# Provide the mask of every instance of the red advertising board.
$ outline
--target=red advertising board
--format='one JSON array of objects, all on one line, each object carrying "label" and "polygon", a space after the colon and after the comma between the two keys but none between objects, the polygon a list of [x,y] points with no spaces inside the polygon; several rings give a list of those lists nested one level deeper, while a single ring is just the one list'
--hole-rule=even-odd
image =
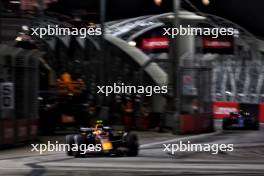
[{"label": "red advertising board", "polygon": [[230,112],[238,112],[239,110],[239,103],[233,102],[214,102],[213,104],[213,108],[214,118],[223,118],[228,115],[229,115]]},{"label": "red advertising board", "polygon": [[205,37],[204,36],[202,42],[203,44],[203,52],[206,53],[210,53],[227,54],[233,54],[234,50],[234,39],[231,37],[225,37],[221,36],[217,38]]},{"label": "red advertising board", "polygon": [[233,46],[232,42],[229,40],[224,39],[212,38],[204,38],[203,43],[203,47],[206,48],[219,48],[217,49],[226,48],[232,48]]},{"label": "red advertising board", "polygon": [[168,38],[164,37],[157,37],[153,38],[148,38],[142,39],[141,48],[144,49],[165,49],[169,47],[169,42]]}]

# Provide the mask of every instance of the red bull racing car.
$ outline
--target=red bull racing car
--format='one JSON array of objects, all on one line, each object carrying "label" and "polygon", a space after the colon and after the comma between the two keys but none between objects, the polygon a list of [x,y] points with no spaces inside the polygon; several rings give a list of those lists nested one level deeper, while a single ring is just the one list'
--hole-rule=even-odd
[{"label": "red bull racing car", "polygon": [[67,156],[82,157],[93,154],[101,154],[109,156],[109,155],[124,156],[137,156],[139,150],[138,139],[137,135],[133,134],[129,132],[121,131],[116,131],[107,126],[104,126],[100,120],[94,127],[90,128],[80,128],[78,134],[66,135],[66,143],[69,147],[67,151]]},{"label": "red bull racing car", "polygon": [[241,110],[238,112],[232,112],[228,115],[230,116],[225,117],[223,120],[222,126],[224,130],[231,129],[241,129],[258,130],[259,128],[259,122],[258,118],[252,115],[248,112],[246,112]]}]

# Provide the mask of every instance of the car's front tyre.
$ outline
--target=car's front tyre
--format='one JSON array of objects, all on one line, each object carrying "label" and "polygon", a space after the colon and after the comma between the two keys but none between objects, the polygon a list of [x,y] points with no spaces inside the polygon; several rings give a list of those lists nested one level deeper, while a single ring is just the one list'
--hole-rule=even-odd
[{"label": "car's front tyre", "polygon": [[139,148],[138,139],[137,135],[135,134],[128,133],[126,137],[126,145],[128,149],[127,154],[127,156],[137,156],[139,152]]}]

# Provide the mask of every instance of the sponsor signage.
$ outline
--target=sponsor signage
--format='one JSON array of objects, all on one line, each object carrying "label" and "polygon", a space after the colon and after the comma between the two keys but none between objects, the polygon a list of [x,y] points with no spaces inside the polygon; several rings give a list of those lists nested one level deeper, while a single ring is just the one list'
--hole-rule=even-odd
[{"label": "sponsor signage", "polygon": [[141,35],[136,37],[134,40],[136,42],[136,46],[144,52],[144,53],[149,54],[153,54],[168,53],[169,45],[169,37],[163,35],[164,31],[163,27],[157,27],[146,32]]},{"label": "sponsor signage", "polygon": [[216,118],[223,118],[229,115],[231,111],[232,112],[238,112],[239,110],[239,103],[233,102],[214,102],[213,107],[213,111],[215,119]]},{"label": "sponsor signage", "polygon": [[202,41],[203,43],[203,53],[210,53],[227,54],[233,54],[234,51],[233,50],[234,46],[233,37],[221,37],[217,38],[203,37]]},{"label": "sponsor signage", "polygon": [[164,37],[156,37],[154,38],[148,38],[142,39],[142,41],[141,48],[144,49],[167,49],[169,46],[169,42],[168,38]]}]

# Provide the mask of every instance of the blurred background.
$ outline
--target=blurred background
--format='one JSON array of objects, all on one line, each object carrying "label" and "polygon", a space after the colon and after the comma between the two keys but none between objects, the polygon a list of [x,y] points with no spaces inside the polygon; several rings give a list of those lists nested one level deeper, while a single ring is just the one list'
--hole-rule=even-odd
[{"label": "blurred background", "polygon": [[[206,175],[221,174],[231,170],[233,175],[253,173],[263,174],[263,155],[264,89],[264,69],[263,65],[264,49],[264,26],[262,22],[264,1],[259,0],[251,1],[225,0],[85,0],[0,0],[0,146],[3,160],[15,168],[12,158],[26,156],[19,167],[27,169],[15,171],[6,168],[7,174],[25,175],[28,171],[32,174],[57,174],[56,168],[64,172],[70,164],[80,175],[85,174],[81,167],[89,168],[89,174],[98,173],[103,167],[110,174],[143,174],[143,170],[152,175],[155,167],[157,176],[166,173],[174,175],[193,173]],[[59,152],[44,156],[40,159],[28,151],[28,143],[34,141],[63,140],[65,134],[73,133],[80,127],[91,127],[96,120],[103,120],[105,124],[118,129],[124,129],[138,133],[142,150],[138,158],[112,159],[93,158],[100,166],[95,168],[91,161],[70,158]],[[162,144],[172,140],[178,141],[184,138],[203,143],[233,143],[239,148],[231,154],[221,153],[216,156],[200,152],[170,156],[162,151]],[[115,83],[122,83],[135,86],[168,86],[168,94],[155,94],[149,97],[144,94],[113,94],[107,96],[97,93],[97,86],[112,85]],[[102,28],[102,35],[82,38],[78,36],[46,36],[42,39],[32,34],[32,28],[47,28],[49,25],[64,28]],[[202,28],[235,28],[235,36],[220,35],[216,38],[200,35],[188,35],[172,38],[164,34],[164,28],[177,28],[181,25]],[[253,120],[253,130],[225,130],[225,118],[242,111],[248,113]],[[152,161],[157,161],[157,166],[151,166]],[[30,163],[41,162],[31,166]],[[195,165],[198,160],[201,165]],[[208,167],[208,161],[212,166]]]}]

